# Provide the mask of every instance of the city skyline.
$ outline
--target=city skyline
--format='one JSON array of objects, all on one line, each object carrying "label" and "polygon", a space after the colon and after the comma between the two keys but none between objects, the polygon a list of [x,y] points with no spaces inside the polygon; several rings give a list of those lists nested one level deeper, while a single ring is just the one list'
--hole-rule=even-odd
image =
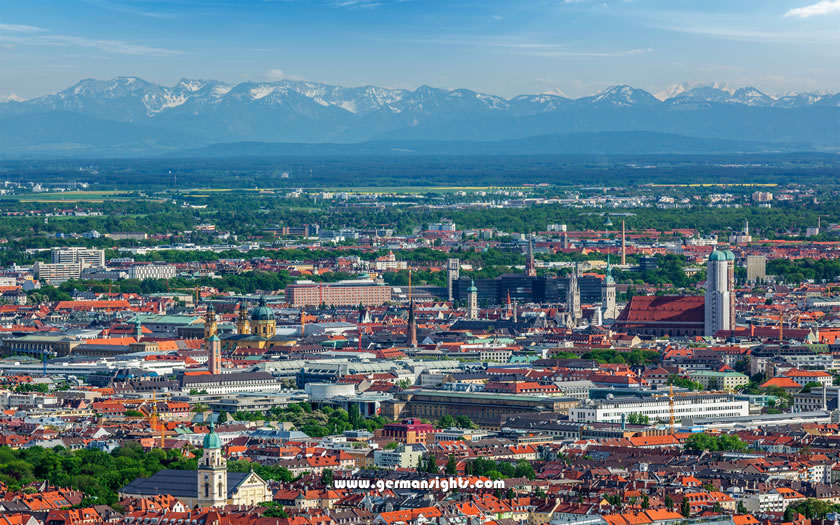
[{"label": "city skyline", "polygon": [[0,80],[0,97],[15,96],[27,99],[57,91],[84,79],[135,76],[170,86],[183,77],[213,79],[231,83],[299,79],[349,86],[368,85],[412,89],[425,84],[448,89],[465,88],[506,97],[557,90],[571,97],[586,96],[617,84],[627,84],[659,94],[675,83],[709,84],[717,82],[732,87],[752,86],[772,94],[821,90],[840,91],[840,73],[826,65],[836,58],[840,37],[834,28],[840,13],[840,2],[804,0],[776,2],[682,2],[678,7],[659,0],[593,2],[586,0],[507,2],[333,1],[226,2],[93,0],[55,5],[42,2],[12,3],[0,7],[0,68],[9,73]]}]

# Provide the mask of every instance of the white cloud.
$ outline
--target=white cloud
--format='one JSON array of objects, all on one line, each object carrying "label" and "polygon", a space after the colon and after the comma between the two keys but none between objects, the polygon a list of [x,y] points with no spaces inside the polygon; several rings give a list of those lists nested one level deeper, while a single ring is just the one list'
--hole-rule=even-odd
[{"label": "white cloud", "polygon": [[355,9],[359,8],[366,9],[379,7],[381,4],[381,2],[374,0],[334,0],[328,4],[333,7],[342,8],[350,8]]},{"label": "white cloud", "polygon": [[286,78],[285,72],[280,69],[274,68],[265,73],[265,77],[269,80],[274,81],[278,81]]},{"label": "white cloud", "polygon": [[282,70],[278,68],[272,68],[265,73],[264,77],[269,81],[279,81],[283,80],[294,81],[300,81],[304,78],[298,75],[289,74]]},{"label": "white cloud", "polygon": [[807,18],[815,16],[821,16],[830,14],[840,12],[840,0],[822,0],[818,2],[804,7],[791,9],[785,13],[785,17],[792,17]]},{"label": "white cloud", "polygon": [[587,51],[583,50],[579,51],[569,50],[546,50],[528,51],[521,53],[528,55],[540,57],[568,57],[599,58],[625,57],[644,54],[653,52],[653,48],[638,48],[634,49],[607,51]]},{"label": "white cloud", "polygon": [[35,33],[46,32],[46,30],[42,28],[34,26],[19,24],[0,24],[0,31],[12,32],[17,33]]},{"label": "white cloud", "polygon": [[95,49],[106,53],[126,55],[149,56],[166,56],[181,55],[180,51],[142,45],[115,40],[99,39],[52,33],[46,29],[34,26],[18,24],[0,24],[0,41],[7,45],[25,45],[59,47],[74,47]]}]

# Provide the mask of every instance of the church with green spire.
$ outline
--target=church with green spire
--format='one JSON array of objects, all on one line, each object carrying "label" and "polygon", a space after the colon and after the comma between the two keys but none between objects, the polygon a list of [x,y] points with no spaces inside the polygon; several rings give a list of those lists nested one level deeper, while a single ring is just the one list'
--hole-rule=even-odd
[{"label": "church with green spire", "polygon": [[222,440],[212,423],[203,440],[203,452],[196,471],[180,470],[162,470],[147,478],[137,478],[119,491],[120,498],[146,498],[159,495],[172,495],[189,508],[223,507],[227,505],[254,506],[273,498],[267,482],[253,472],[229,472],[227,468],[227,460],[224,456],[224,449]]}]

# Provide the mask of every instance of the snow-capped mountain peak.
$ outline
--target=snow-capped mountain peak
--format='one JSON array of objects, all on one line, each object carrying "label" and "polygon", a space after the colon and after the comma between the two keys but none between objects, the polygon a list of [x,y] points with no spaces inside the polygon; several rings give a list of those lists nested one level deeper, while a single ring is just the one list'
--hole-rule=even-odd
[{"label": "snow-capped mountain peak", "polygon": [[594,104],[605,104],[623,107],[629,107],[637,105],[651,105],[661,102],[652,95],[646,91],[634,88],[628,85],[617,85],[608,88],[596,95],[588,99]]},{"label": "snow-capped mountain peak", "polygon": [[581,133],[625,131],[679,135],[678,145],[695,136],[771,144],[800,142],[834,150],[840,147],[840,132],[835,125],[840,118],[840,94],[812,92],[772,96],[754,87],[731,88],[721,84],[681,83],[654,94],[628,85],[615,85],[591,96],[572,99],[559,90],[507,98],[468,89],[442,89],[424,85],[412,90],[371,86],[347,87],[295,79],[228,84],[212,80],[183,78],[172,85],[161,85],[126,75],[108,80],[86,79],[56,93],[28,100],[14,96],[0,97],[0,120],[16,118],[0,142],[0,154],[15,140],[19,151],[49,151],[50,144],[75,144],[84,133],[89,133],[88,141],[107,153],[111,143],[135,152],[169,150],[229,142],[323,142],[344,143],[382,140],[487,141]]}]

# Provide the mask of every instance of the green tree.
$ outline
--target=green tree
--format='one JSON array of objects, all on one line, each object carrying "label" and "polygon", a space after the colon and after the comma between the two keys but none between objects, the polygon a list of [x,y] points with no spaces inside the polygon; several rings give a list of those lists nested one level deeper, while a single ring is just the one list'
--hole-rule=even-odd
[{"label": "green tree", "polygon": [[799,513],[803,515],[808,519],[825,519],[828,513],[835,512],[836,506],[824,501],[812,498],[808,498],[805,500],[792,504],[787,508],[793,513]]},{"label": "green tree", "polygon": [[536,477],[536,472],[531,464],[524,460],[520,460],[516,465],[515,470],[512,477],[524,477],[530,480],[534,480]]},{"label": "green tree", "polygon": [[454,455],[449,455],[447,463],[445,469],[446,474],[451,475],[457,475],[457,463],[456,459]]},{"label": "green tree", "polygon": [[681,377],[675,374],[670,374],[667,380],[667,384],[684,388],[694,391],[700,391],[704,390],[704,386],[700,382],[693,381],[687,378]]},{"label": "green tree", "polygon": [[464,415],[460,415],[455,418],[455,420],[457,427],[465,429],[477,429],[479,426],[472,422],[470,418]]},{"label": "green tree", "polygon": [[322,473],[321,482],[325,487],[331,487],[333,483],[334,475],[332,469],[324,469]]},{"label": "green tree", "polygon": [[49,389],[47,383],[22,383],[15,386],[14,391],[16,393],[28,393],[32,392],[43,393],[47,393]]},{"label": "green tree", "polygon": [[288,514],[281,505],[273,501],[259,503],[259,505],[267,509],[261,513],[263,517],[274,518],[287,518],[290,516]]},{"label": "green tree", "polygon": [[445,414],[438,419],[435,426],[440,429],[450,428],[455,427],[456,423],[455,419],[449,414]]},{"label": "green tree", "polygon": [[684,517],[689,518],[691,515],[691,509],[690,504],[687,497],[686,499],[685,496],[682,500],[680,507],[680,512]]},{"label": "green tree", "polygon": [[783,516],[783,521],[786,522],[793,522],[795,514],[794,510],[792,506],[788,506],[787,508],[786,506]]}]

